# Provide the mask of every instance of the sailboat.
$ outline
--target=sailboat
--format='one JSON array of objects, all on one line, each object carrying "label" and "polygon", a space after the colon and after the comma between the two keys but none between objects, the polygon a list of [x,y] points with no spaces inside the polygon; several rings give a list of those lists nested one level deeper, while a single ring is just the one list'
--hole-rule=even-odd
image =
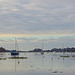
[{"label": "sailboat", "polygon": [[11,55],[19,55],[19,52],[15,50],[12,50],[11,53]]},{"label": "sailboat", "polygon": [[44,54],[43,50],[42,52],[41,50],[41,54]]},{"label": "sailboat", "polygon": [[[16,46],[18,46],[16,38],[15,39],[15,50],[13,50],[11,51],[11,55],[19,55],[19,53],[20,52],[16,51]],[[19,49],[18,48],[18,50],[19,50]]]},{"label": "sailboat", "polygon": [[43,42],[42,45],[42,49],[41,54],[44,54],[43,48],[44,46]]}]

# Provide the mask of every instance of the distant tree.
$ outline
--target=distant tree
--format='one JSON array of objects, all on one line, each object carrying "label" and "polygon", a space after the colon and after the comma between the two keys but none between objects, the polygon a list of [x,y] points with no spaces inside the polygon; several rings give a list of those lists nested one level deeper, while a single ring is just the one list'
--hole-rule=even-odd
[{"label": "distant tree", "polygon": [[43,49],[36,48],[32,51],[35,52],[41,52],[42,50]]},{"label": "distant tree", "polygon": [[1,47],[0,48],[0,52],[5,52],[6,51],[5,48]]},{"label": "distant tree", "polygon": [[75,48],[73,47],[71,48],[63,48],[63,49],[61,48],[57,49],[59,48],[55,48],[51,49],[51,52],[75,52]]}]

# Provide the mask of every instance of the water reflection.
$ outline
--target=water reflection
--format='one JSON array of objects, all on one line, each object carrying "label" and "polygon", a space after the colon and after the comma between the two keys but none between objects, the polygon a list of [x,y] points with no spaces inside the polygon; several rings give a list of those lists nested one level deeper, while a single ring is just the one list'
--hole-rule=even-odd
[{"label": "water reflection", "polygon": [[[1,73],[0,75],[6,75],[4,74],[9,75],[14,75],[12,74],[17,75],[26,75],[24,74],[29,75],[52,75],[56,74],[61,75],[59,74],[66,75],[72,75],[70,74],[74,75],[75,71],[75,63],[74,56],[75,54],[66,54],[65,52],[65,55],[61,57],[62,53],[53,53],[55,54],[49,53],[44,53],[44,55],[41,55],[41,53],[20,53],[20,55],[18,56],[11,56],[10,53],[2,53],[4,54],[0,54],[0,73]],[[64,56],[66,55],[70,56],[68,57]]]},{"label": "water reflection", "polygon": [[27,59],[27,57],[8,57],[8,59]]},{"label": "water reflection", "polygon": [[5,53],[0,52],[2,53],[0,53],[0,58],[5,57]]},{"label": "water reflection", "polygon": [[6,60],[5,53],[0,53],[0,60]]},{"label": "water reflection", "polygon": [[0,58],[0,60],[6,60],[6,58]]}]

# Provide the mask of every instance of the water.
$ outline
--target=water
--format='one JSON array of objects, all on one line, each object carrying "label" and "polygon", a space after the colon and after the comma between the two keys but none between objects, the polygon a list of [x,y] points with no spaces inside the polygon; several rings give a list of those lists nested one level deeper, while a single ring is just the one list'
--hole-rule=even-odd
[{"label": "water", "polygon": [[44,53],[44,55],[41,55],[41,53],[20,53],[19,57],[21,58],[13,58],[10,53],[0,53],[0,75],[75,75],[75,58],[74,54],[75,56],[74,52],[73,54],[69,53],[61,54],[63,53]]}]

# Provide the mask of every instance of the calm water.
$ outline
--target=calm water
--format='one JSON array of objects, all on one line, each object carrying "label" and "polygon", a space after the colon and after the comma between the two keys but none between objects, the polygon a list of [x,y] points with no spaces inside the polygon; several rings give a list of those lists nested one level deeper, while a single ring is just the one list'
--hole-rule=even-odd
[{"label": "calm water", "polygon": [[[11,53],[0,53],[0,75],[75,75],[75,58],[74,54],[75,56],[74,52],[73,54],[69,53],[64,53],[66,54],[60,53],[46,53],[43,55],[40,54],[42,53],[20,53],[19,57],[26,57],[24,58],[17,58],[19,59],[12,58],[14,57],[9,54]],[[60,57],[61,56],[63,57]]]}]

